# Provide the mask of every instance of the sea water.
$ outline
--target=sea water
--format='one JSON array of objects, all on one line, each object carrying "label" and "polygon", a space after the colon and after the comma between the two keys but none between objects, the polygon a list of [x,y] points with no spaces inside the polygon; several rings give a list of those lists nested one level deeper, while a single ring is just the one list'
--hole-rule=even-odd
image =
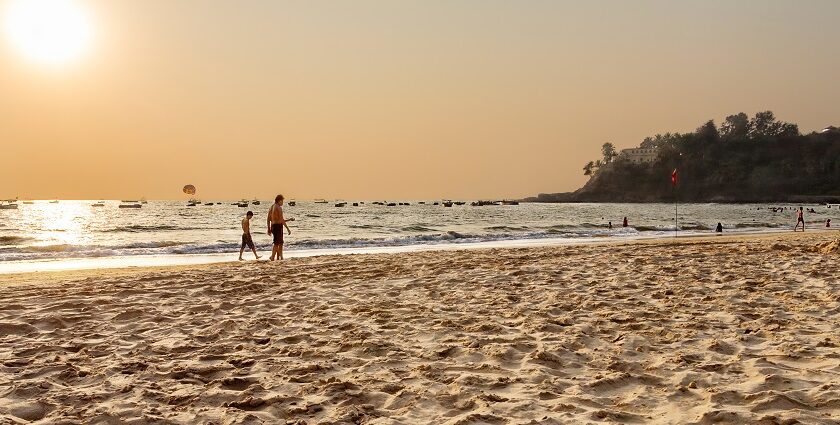
[{"label": "sea water", "polygon": [[[284,205],[285,216],[297,219],[289,224],[293,234],[286,236],[286,250],[312,253],[371,248],[382,251],[429,247],[548,240],[556,241],[613,240],[674,235],[675,226],[675,204],[627,204],[611,203],[490,205],[486,206],[456,205],[445,207],[438,201],[389,201],[408,205],[389,206],[361,200],[357,207],[350,200],[345,207],[336,207],[335,202],[298,201],[295,206]],[[0,211],[0,264],[52,260],[152,256],[156,258],[227,253],[237,257],[242,234],[240,223],[248,209],[256,213],[251,222],[251,232],[259,251],[271,250],[271,237],[267,234],[266,217],[271,201],[243,208],[226,201],[214,201],[212,205],[187,206],[186,201],[150,201],[137,209],[120,209],[118,201],[107,201],[103,207],[93,207],[94,201],[36,201]],[[795,223],[798,204],[686,204],[677,206],[679,235],[712,234],[719,221],[727,233],[791,229]],[[805,214],[809,228],[823,228],[827,217],[840,226],[840,206],[804,205],[817,211]],[[629,227],[621,227],[624,216],[628,218]]]}]

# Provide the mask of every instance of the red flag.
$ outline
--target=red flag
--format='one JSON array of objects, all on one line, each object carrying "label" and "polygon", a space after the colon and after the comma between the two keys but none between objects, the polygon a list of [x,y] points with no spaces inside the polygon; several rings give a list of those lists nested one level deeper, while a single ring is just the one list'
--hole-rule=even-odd
[{"label": "red flag", "polygon": [[674,169],[671,175],[671,181],[673,186],[676,187],[678,180],[678,178],[677,169]]}]

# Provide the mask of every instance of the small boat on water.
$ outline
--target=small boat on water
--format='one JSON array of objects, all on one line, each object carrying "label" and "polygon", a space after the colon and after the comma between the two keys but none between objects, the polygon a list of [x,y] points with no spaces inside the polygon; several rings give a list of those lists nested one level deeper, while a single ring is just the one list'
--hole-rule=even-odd
[{"label": "small boat on water", "polygon": [[23,201],[22,203],[27,205],[31,205],[34,204],[34,201]]},{"label": "small boat on water", "polygon": [[140,203],[128,203],[122,202],[118,207],[118,208],[123,209],[138,209],[143,207]]},{"label": "small boat on water", "polygon": [[211,206],[215,205],[215,204],[211,202],[209,203],[204,203],[205,206]]},{"label": "small boat on water", "polygon": [[57,200],[53,200],[48,202],[51,204],[57,204],[60,202]]},{"label": "small boat on water", "polygon": [[261,201],[260,201],[256,199],[255,199],[251,201],[251,204],[254,205],[261,205]]},{"label": "small boat on water", "polygon": [[104,201],[100,201],[91,205],[91,207],[104,207],[105,205]]},{"label": "small boat on water", "polygon": [[443,204],[444,207],[451,207],[453,206],[453,202],[451,201],[444,201]]},{"label": "small boat on water", "polygon": [[291,206],[296,206],[296,201],[292,200],[288,202],[288,205]]},{"label": "small boat on water", "polygon": [[0,201],[0,209],[5,209],[9,210],[14,209],[18,209],[18,205],[17,205],[16,201],[13,201],[7,200],[5,201]]},{"label": "small boat on water", "polygon": [[201,201],[196,199],[190,199],[188,202],[187,206],[189,207],[193,207],[197,205],[201,204]]},{"label": "small boat on water", "polygon": [[503,200],[502,203],[502,205],[519,205],[519,202],[514,200]]},{"label": "small boat on water", "polygon": [[326,204],[329,202],[324,199],[316,199],[314,203],[319,204]]},{"label": "small boat on water", "polygon": [[345,202],[340,202],[335,204],[335,207],[344,207],[348,204]]}]

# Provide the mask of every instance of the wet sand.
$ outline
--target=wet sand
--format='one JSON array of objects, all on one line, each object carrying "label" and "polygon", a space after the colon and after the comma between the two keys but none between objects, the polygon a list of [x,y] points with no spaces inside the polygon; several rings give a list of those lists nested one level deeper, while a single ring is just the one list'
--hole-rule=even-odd
[{"label": "wet sand", "polygon": [[2,276],[0,305],[0,423],[407,424],[716,423],[838,423],[840,419],[840,233],[812,232],[553,247],[469,250],[295,258],[279,263],[252,262],[180,267],[99,270]]}]

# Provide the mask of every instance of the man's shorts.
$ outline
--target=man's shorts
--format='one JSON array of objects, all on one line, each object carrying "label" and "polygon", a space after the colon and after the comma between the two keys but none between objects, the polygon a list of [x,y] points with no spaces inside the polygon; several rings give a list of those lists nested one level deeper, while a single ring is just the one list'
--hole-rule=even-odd
[{"label": "man's shorts", "polygon": [[241,248],[244,249],[246,246],[253,250],[255,249],[255,245],[250,234],[246,233],[243,233],[242,238]]},{"label": "man's shorts", "polygon": [[281,245],[284,243],[283,238],[283,225],[281,224],[272,224],[272,228],[273,242],[274,245]]}]

